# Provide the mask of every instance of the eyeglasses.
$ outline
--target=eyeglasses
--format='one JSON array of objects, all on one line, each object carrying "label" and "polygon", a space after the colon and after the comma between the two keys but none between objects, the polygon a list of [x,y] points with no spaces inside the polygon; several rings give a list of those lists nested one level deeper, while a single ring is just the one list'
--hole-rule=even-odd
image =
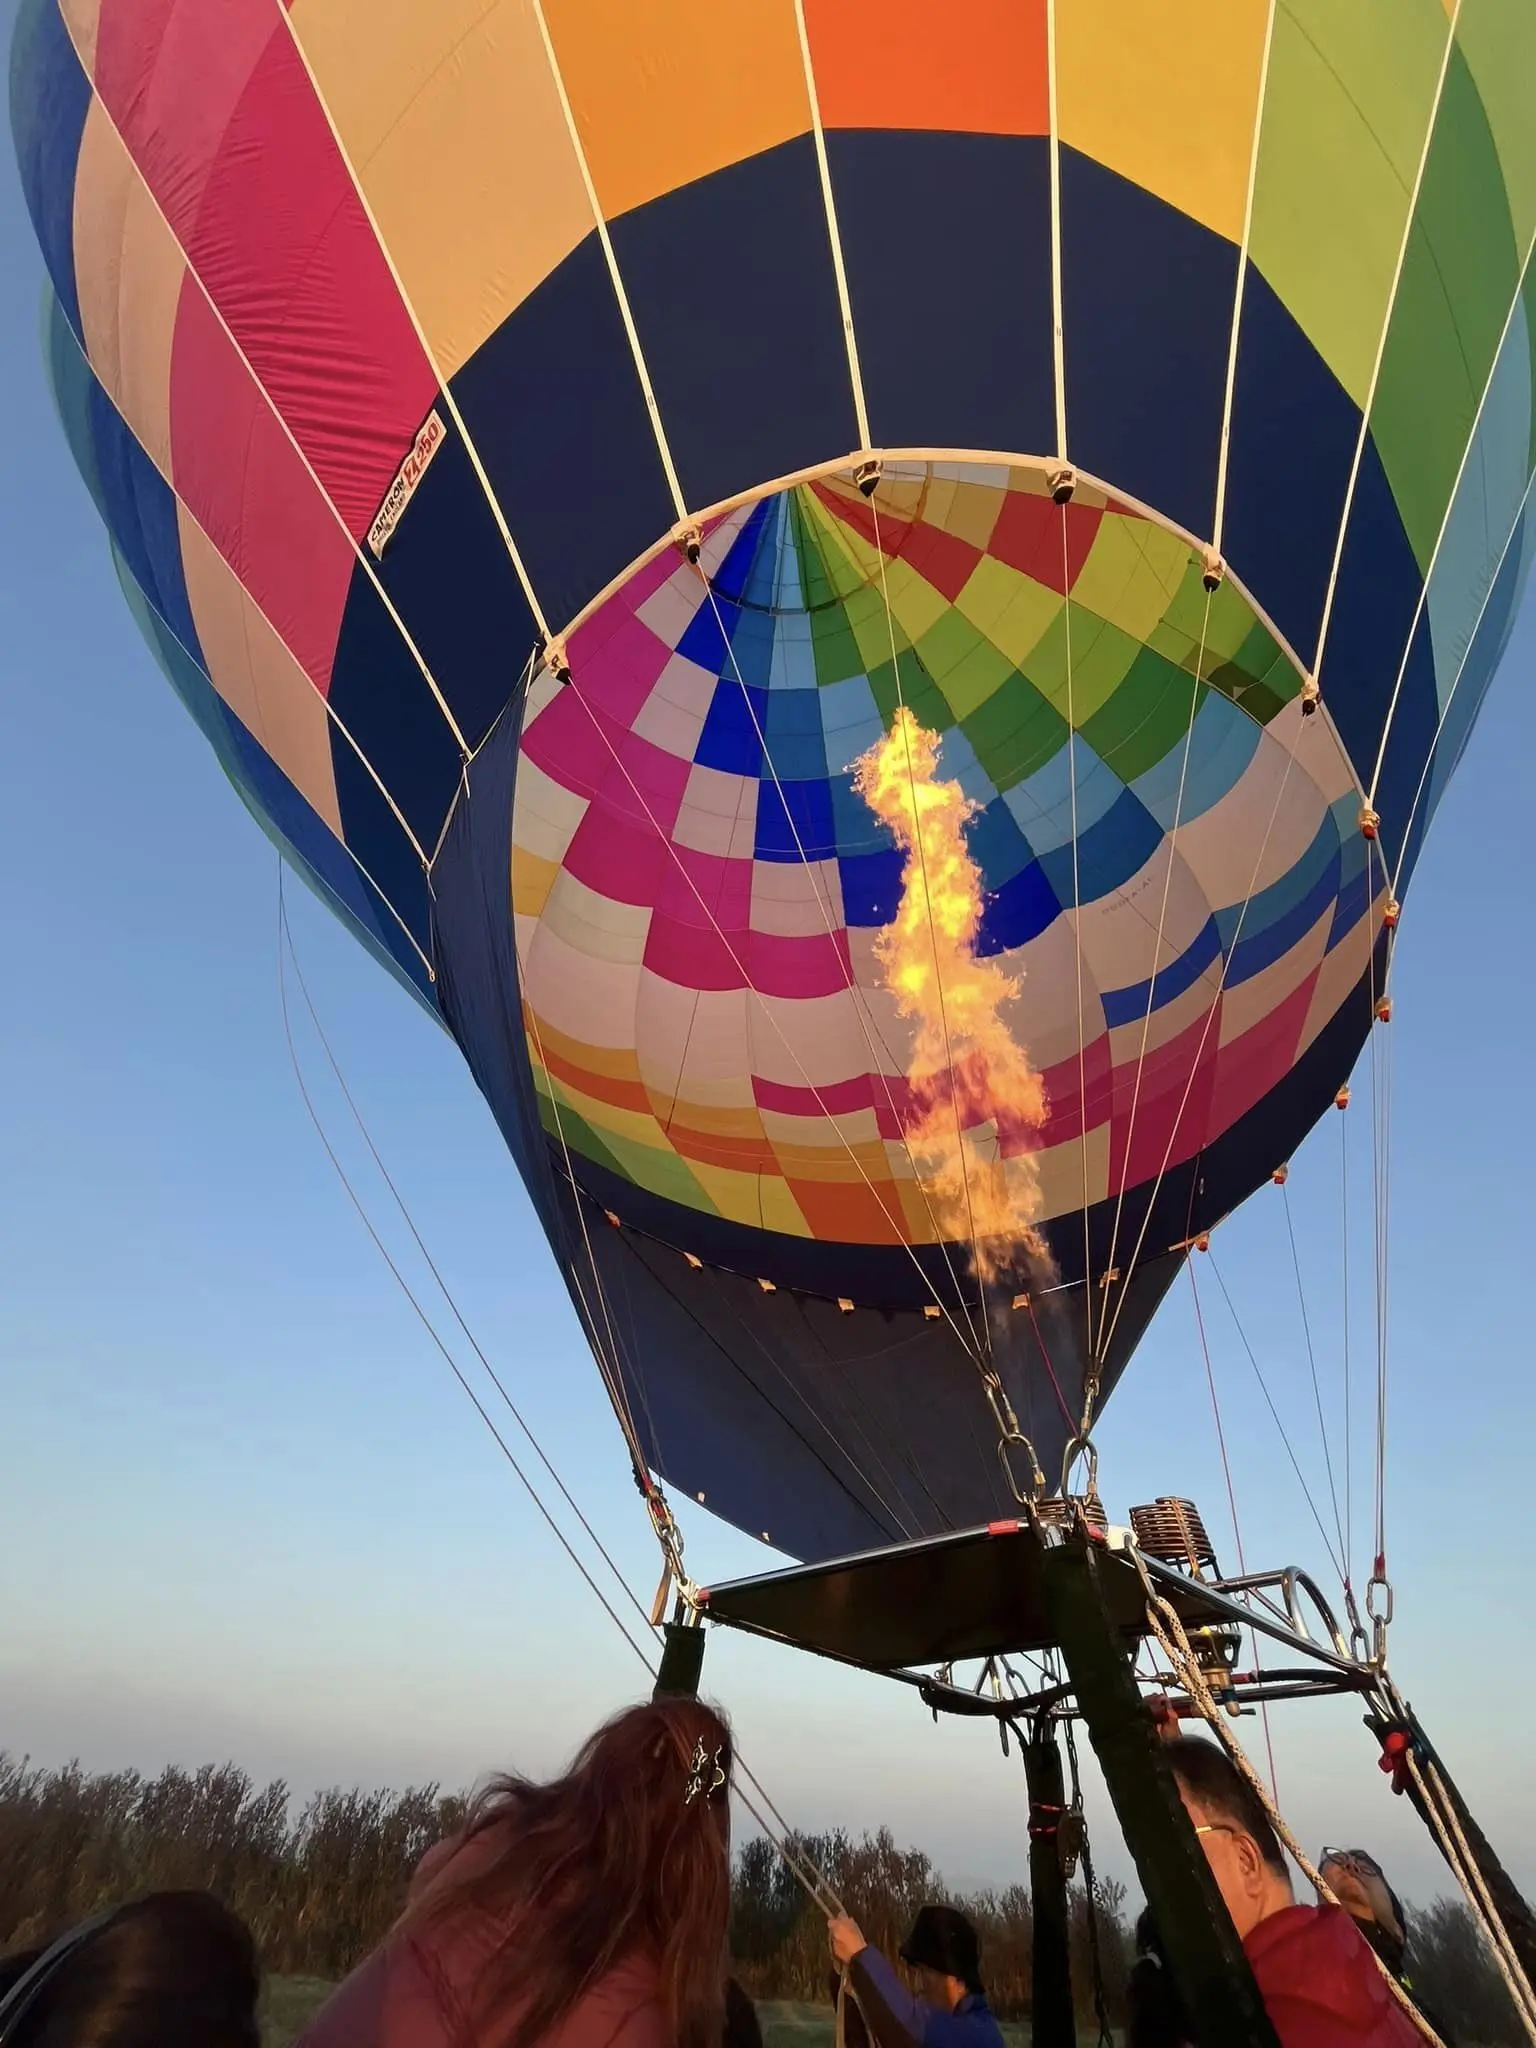
[{"label": "eyeglasses", "polygon": [[1229,1824],[1199,1824],[1194,1827],[1194,1832],[1197,1837],[1211,1833],[1241,1834],[1243,1831]]},{"label": "eyeglasses", "polygon": [[1319,1868],[1331,1862],[1355,1868],[1386,1882],[1384,1873],[1376,1860],[1367,1853],[1356,1849],[1345,1849],[1325,1847],[1322,1852]]}]

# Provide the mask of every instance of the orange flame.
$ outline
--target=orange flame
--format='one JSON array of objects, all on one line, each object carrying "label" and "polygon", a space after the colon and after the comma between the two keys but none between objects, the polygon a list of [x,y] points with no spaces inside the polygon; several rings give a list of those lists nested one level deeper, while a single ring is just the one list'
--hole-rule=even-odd
[{"label": "orange flame", "polygon": [[875,942],[877,958],[900,1013],[918,1024],[908,1075],[911,1111],[905,1134],[938,1223],[951,1238],[972,1243],[978,1279],[990,1281],[1015,1268],[1022,1253],[1037,1261],[1048,1255],[1035,1223],[1042,1209],[1035,1149],[1050,1110],[1043,1082],[1000,1014],[1020,992],[1020,979],[975,952],[983,895],[981,872],[965,846],[964,825],[978,808],[955,781],[937,776],[939,740],[902,705],[890,732],[855,763],[855,788],[905,850],[901,901],[896,917]]}]

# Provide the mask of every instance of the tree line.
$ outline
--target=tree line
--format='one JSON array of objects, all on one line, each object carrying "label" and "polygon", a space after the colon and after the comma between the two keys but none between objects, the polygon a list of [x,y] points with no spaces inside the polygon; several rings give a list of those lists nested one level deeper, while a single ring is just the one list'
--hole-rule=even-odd
[{"label": "tree line", "polygon": [[[207,1887],[247,1920],[270,1972],[339,1980],[384,1936],[401,1908],[409,1875],[425,1849],[460,1824],[467,1801],[432,1785],[396,1792],[329,1789],[297,1803],[282,1780],[261,1787],[233,1763],[144,1774],[40,1768],[0,1752],[0,1952],[32,1946],[112,1903],[160,1888]],[[960,1906],[978,1924],[990,1997],[1003,2019],[1029,2017],[1033,1917],[1025,1886],[956,1894],[921,1850],[899,1847],[884,1829],[857,1838],[841,1831],[799,1838],[797,1846],[824,1874],[869,1938],[892,1955],[921,1903],[943,1901]],[[736,1975],[757,1999],[825,2002],[830,1992],[823,1918],[768,1841],[758,1837],[741,1846],[733,1873],[732,1950]],[[1496,2048],[1524,2040],[1496,1971],[1462,1902],[1442,1898],[1411,1917],[1413,1981],[1433,2010],[1456,2015],[1465,2038]],[[1096,1982],[1111,2021],[1120,2021],[1133,1946],[1125,1887],[1100,1879],[1091,1900],[1079,1878],[1071,1892],[1072,1972],[1085,2019],[1092,2017]]]}]

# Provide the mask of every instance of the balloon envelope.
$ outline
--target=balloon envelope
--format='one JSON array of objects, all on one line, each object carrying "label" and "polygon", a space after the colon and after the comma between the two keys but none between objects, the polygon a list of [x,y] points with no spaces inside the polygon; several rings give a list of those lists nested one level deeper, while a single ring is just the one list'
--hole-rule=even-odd
[{"label": "balloon envelope", "polygon": [[[1272,1173],[1334,1096],[1371,1024],[1390,920],[1509,632],[1530,556],[1533,0],[1232,0],[1225,7],[1056,0],[1050,37],[1044,5],[805,0],[747,0],[700,28],[685,8],[594,1],[24,0],[13,49],[12,128],[51,287],[47,348],[59,409],[140,627],[248,805],[348,924],[455,1036],[500,1123],[651,1466],[741,1526],[805,1556],[982,1520],[1012,1503],[980,1368],[995,1370],[1051,1476],[1092,1372],[1110,1389],[1191,1241]],[[902,853],[853,787],[854,764],[904,705],[940,737],[940,765],[974,804],[967,841],[986,893],[975,949],[1018,981],[1007,1021],[1046,1083],[1048,1120],[1026,1132],[996,1107],[976,1141],[1031,1155],[1050,1282],[979,1292],[967,1241],[939,1220],[910,1144],[912,1035],[876,954],[903,890]],[[543,630],[561,637],[570,683],[530,659]]]}]

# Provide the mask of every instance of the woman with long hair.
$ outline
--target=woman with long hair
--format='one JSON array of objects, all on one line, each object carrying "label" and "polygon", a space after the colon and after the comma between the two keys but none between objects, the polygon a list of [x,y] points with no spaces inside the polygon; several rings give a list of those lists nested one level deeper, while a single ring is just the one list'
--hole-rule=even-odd
[{"label": "woman with long hair", "polygon": [[475,1802],[462,1831],[423,1858],[396,1929],[322,2008],[297,2048],[721,2048],[730,1893],[728,1796],[732,1761],[729,1727],[718,1713],[694,1700],[671,1698],[622,1711],[590,1737],[565,1775],[546,1785],[511,1775],[492,1782]]},{"label": "woman with long hair", "polygon": [[96,1917],[47,1947],[0,1961],[0,2042],[7,2048],[259,2048],[257,2013],[260,1973],[254,1941],[243,1922],[205,1891],[155,1893]]}]

